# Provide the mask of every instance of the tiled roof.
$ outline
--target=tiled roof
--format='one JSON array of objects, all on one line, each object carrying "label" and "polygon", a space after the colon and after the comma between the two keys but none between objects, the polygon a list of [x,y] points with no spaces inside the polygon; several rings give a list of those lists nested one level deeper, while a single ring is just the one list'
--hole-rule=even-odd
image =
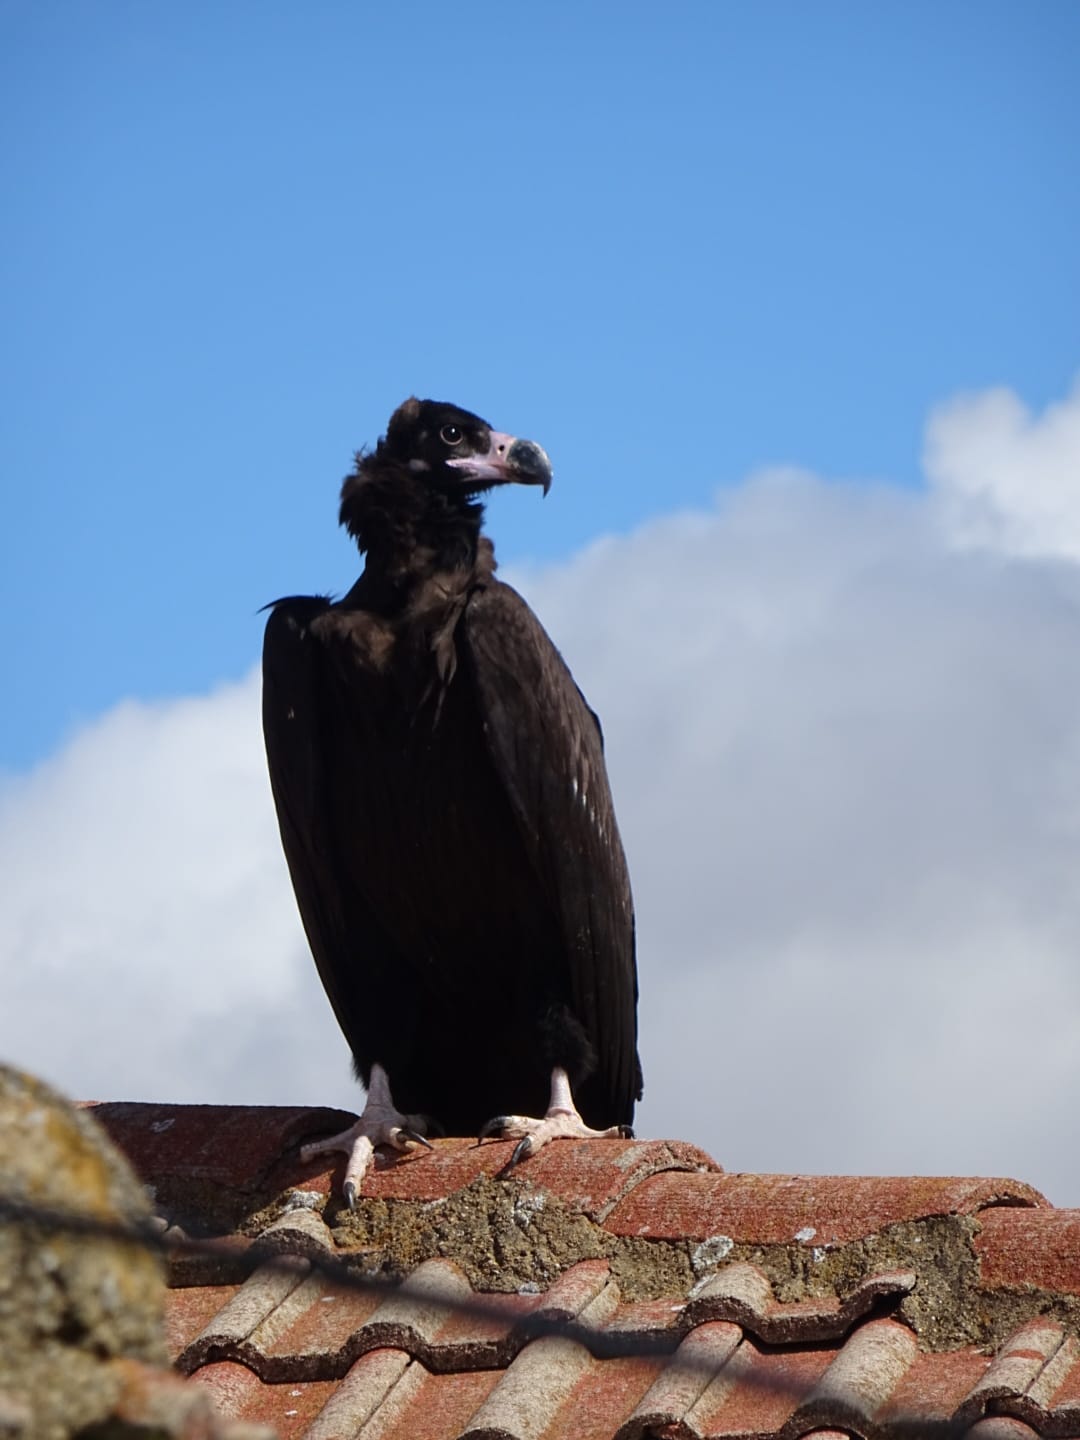
[{"label": "tiled roof", "polygon": [[[439,1140],[434,1151],[385,1160],[365,1180],[355,1213],[339,1205],[340,1172],[298,1161],[299,1142],[343,1123],[339,1111],[102,1104],[94,1112],[149,1185],[173,1234],[236,1236],[233,1258],[184,1257],[175,1263],[166,1315],[169,1345],[177,1367],[211,1392],[226,1415],[305,1440],[495,1440],[792,1440],[796,1437],[925,1435],[950,1422],[977,1440],[1080,1436],[1080,1212],[1056,1210],[1028,1186],[1010,1180],[739,1175],[722,1173],[704,1153],[687,1144],[625,1141],[558,1142],[500,1181],[510,1143]],[[378,1278],[380,1288],[344,1288],[320,1266],[326,1258],[346,1262],[354,1275]],[[544,1320],[580,1327],[566,1335]]]}]

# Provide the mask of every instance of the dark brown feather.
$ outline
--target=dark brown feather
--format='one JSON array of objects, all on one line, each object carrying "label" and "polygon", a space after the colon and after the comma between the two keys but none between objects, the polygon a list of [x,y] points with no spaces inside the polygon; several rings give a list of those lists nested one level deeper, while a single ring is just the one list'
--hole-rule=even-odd
[{"label": "dark brown feather", "polygon": [[267,626],[264,647],[264,727],[272,786],[285,850],[303,922],[324,986],[365,1082],[375,1061],[386,1067],[399,1109],[430,1114],[451,1133],[474,1133],[494,1112],[544,1113],[552,1065],[568,1069],[584,1120],[596,1127],[630,1123],[641,1084],[636,1048],[636,987],[631,893],[604,765],[599,727],[553,644],[520,596],[495,579],[492,546],[479,535],[480,508],[471,496],[455,505],[381,449],[346,482],[342,513],[368,552],[366,571],[338,605],[308,597],[277,602]]}]

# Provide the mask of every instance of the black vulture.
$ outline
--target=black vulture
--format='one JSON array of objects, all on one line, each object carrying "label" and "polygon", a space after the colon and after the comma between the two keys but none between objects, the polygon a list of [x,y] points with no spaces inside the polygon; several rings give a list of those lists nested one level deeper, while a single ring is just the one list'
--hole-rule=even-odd
[{"label": "black vulture", "polygon": [[522,597],[496,578],[493,545],[481,532],[482,493],[504,483],[550,486],[551,466],[541,446],[494,431],[476,415],[450,404],[411,398],[398,408],[374,451],[360,453],[341,490],[340,519],[367,558],[362,575],[342,601],[299,596],[275,602],[265,632],[263,720],[271,783],[291,879],[316,966],[369,1097],[354,1129],[310,1148],[347,1150],[346,1195],[351,1204],[376,1143],[404,1148],[430,1131],[520,1137],[511,1165],[560,1134],[628,1134],[642,1082],[636,1042],[637,991],[631,889],[605,769],[601,729],[562,658]]}]

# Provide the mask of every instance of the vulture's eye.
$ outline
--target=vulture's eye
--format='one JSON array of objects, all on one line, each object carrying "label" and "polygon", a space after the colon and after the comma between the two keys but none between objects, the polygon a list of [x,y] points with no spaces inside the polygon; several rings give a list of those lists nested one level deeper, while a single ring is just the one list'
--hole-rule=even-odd
[{"label": "vulture's eye", "polygon": [[464,437],[463,432],[457,425],[451,424],[446,424],[440,431],[440,437],[444,443],[451,447],[456,446],[461,442]]}]

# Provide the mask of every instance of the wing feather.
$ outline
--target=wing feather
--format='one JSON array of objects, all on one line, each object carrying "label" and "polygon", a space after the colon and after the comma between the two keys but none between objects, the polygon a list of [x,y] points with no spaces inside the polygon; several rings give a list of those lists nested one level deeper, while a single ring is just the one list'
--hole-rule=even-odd
[{"label": "wing feather", "polygon": [[[349,876],[353,860],[347,837],[331,833],[333,806],[328,803],[329,786],[342,784],[341,765],[361,763],[353,748],[335,744],[334,716],[337,712],[328,688],[335,683],[327,665],[325,651],[311,627],[332,606],[322,598],[297,597],[277,602],[266,627],[263,654],[263,725],[271,785],[284,849],[302,921],[324,989],[365,1078],[372,1058],[378,1058],[380,1039],[375,1028],[380,973],[391,963],[389,946],[378,922]],[[357,945],[363,939],[363,983],[371,1004],[357,1004]],[[332,759],[339,768],[332,776],[327,769]]]},{"label": "wing feather", "polygon": [[573,1010],[597,1050],[599,1068],[619,1118],[629,1118],[642,1087],[636,1044],[637,987],[631,887],[606,771],[600,726],[556,648],[524,600],[510,587],[495,580],[471,596],[461,626],[465,651],[479,703],[489,752],[511,804],[535,872],[560,919],[569,967]]}]

